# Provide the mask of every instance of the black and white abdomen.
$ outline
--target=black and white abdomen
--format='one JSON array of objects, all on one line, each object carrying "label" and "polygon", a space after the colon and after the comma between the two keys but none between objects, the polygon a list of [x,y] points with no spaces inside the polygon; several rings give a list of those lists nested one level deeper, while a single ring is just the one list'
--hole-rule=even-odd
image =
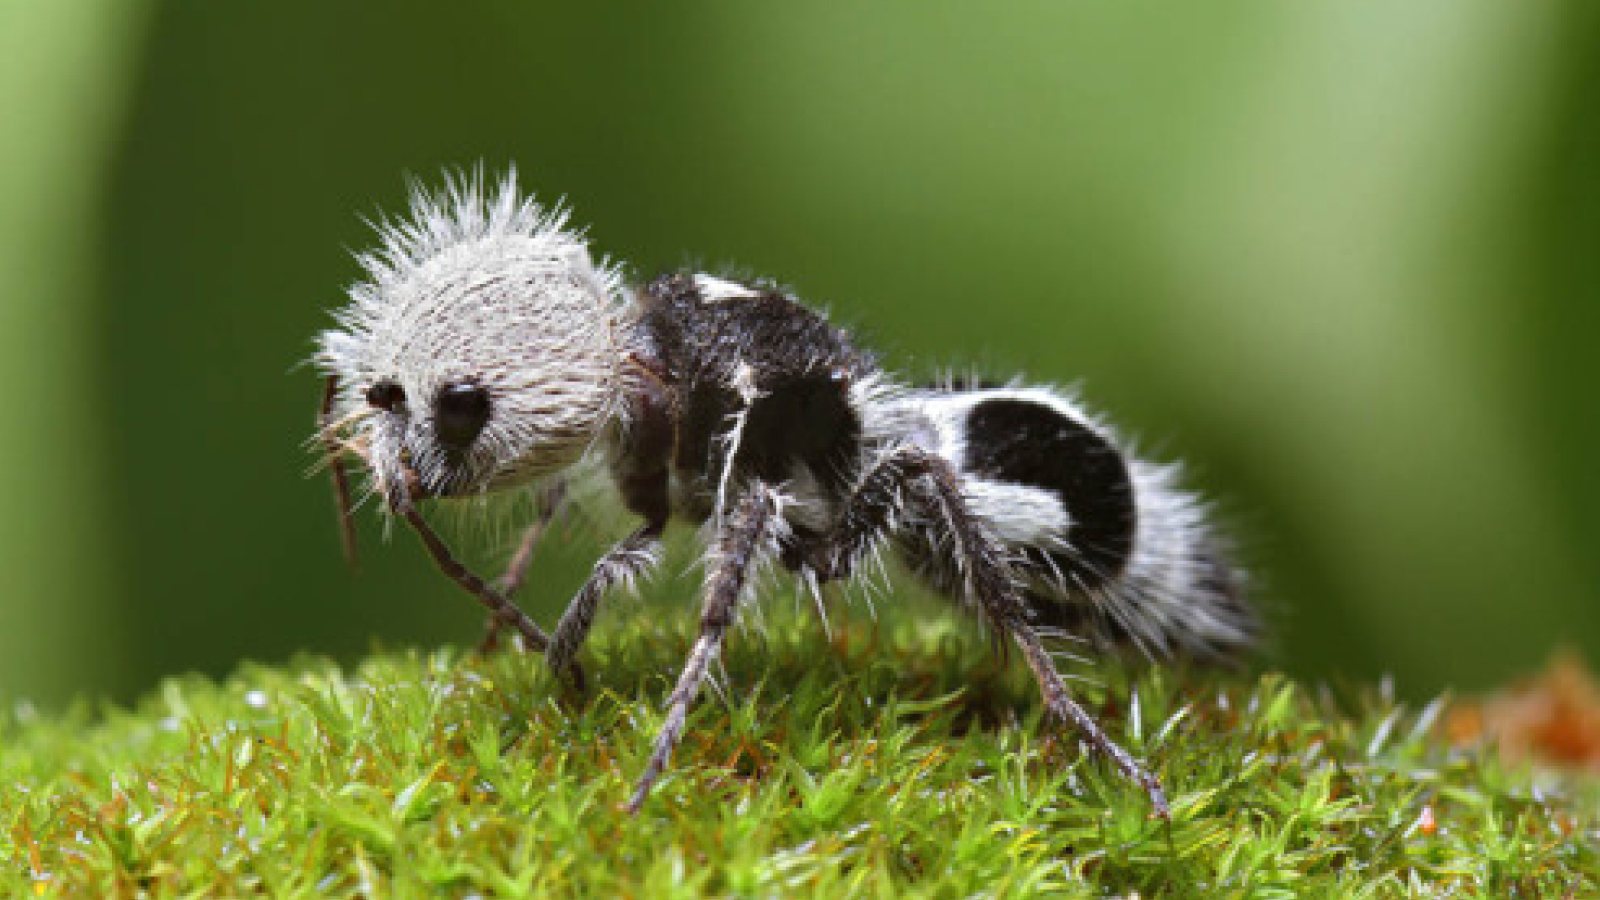
[{"label": "black and white abdomen", "polygon": [[[1180,487],[1176,467],[1139,460],[1109,429],[1070,398],[1046,388],[1004,387],[918,393],[905,398],[911,439],[951,461],[961,473],[970,504],[1008,551],[1024,585],[1036,624],[1107,641],[1132,642],[1147,653],[1190,652],[1224,655],[1252,642],[1256,622],[1243,598],[1243,580],[1211,525],[1205,503]],[[954,573],[943,572],[936,552],[920,554],[911,548],[912,566],[942,589]]]}]

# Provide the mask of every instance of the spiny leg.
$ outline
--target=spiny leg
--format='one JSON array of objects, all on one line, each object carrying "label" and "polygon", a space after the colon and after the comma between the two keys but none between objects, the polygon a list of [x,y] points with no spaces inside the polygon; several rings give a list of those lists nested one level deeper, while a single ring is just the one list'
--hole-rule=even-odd
[{"label": "spiny leg", "polygon": [[539,541],[561,509],[566,495],[566,485],[562,482],[555,482],[546,487],[539,493],[537,515],[525,532],[516,551],[507,566],[506,570],[496,582],[497,589],[509,598],[517,593],[524,582]]},{"label": "spiny leg", "polygon": [[[538,544],[559,511],[565,496],[565,484],[555,481],[539,493],[538,508],[535,517],[524,533],[505,571],[495,584],[496,589],[505,598],[512,601],[524,582]],[[503,626],[497,616],[492,613],[486,619],[484,636],[479,646],[479,653],[491,653],[498,648],[500,634]]]},{"label": "spiny leg", "polygon": [[1075,727],[1095,750],[1109,758],[1126,777],[1143,787],[1157,815],[1169,818],[1169,806],[1159,781],[1105,734],[1098,724],[1074,700],[1044,647],[1036,630],[1027,622],[1025,601],[1006,561],[1006,553],[972,511],[961,490],[960,475],[945,459],[912,446],[890,452],[861,478],[833,539],[831,558],[845,570],[887,530],[896,528],[895,520],[904,506],[914,506],[948,557],[966,595],[975,602],[991,627],[1018,645],[1038,683],[1049,714]]},{"label": "spiny leg", "polygon": [[705,587],[699,634],[668,701],[666,718],[647,764],[626,809],[636,814],[668,761],[682,734],[689,706],[698,695],[712,661],[718,656],[726,631],[733,622],[753,566],[768,549],[780,526],[778,497],[773,489],[759,482],[751,486],[728,517],[719,525]]},{"label": "spiny leg", "polygon": [[576,688],[582,693],[585,687],[582,670],[575,661],[575,656],[585,640],[604,596],[613,588],[643,574],[658,563],[661,555],[661,526],[647,525],[637,530],[615,546],[597,561],[589,578],[569,604],[552,635],[546,658],[553,671],[570,675]]},{"label": "spiny leg", "polygon": [[1036,631],[1025,622],[1017,622],[1008,628],[1012,638],[1021,650],[1041,689],[1047,710],[1060,721],[1071,724],[1100,753],[1111,760],[1125,776],[1139,785],[1147,794],[1155,814],[1163,819],[1170,819],[1170,809],[1161,784],[1142,764],[1109,738],[1090,715],[1072,699],[1065,683],[1042,644]]},{"label": "spiny leg", "polygon": [[1071,699],[1069,690],[1044,648],[1038,634],[1026,619],[1026,606],[1017,582],[1005,568],[1003,551],[973,514],[960,489],[959,476],[945,460],[934,457],[930,462],[928,477],[920,483],[926,487],[926,504],[936,526],[945,531],[966,589],[979,605],[992,627],[1018,644],[1039,685],[1048,712],[1062,722],[1072,724],[1089,744],[1112,761],[1124,775],[1144,789],[1156,814],[1166,820],[1171,814],[1160,782],[1103,732],[1099,724]]},{"label": "spiny leg", "polygon": [[495,621],[516,628],[530,648],[541,652],[548,648],[549,637],[514,604],[456,560],[442,540],[421,515],[408,495],[398,495],[391,501],[394,511],[403,516],[419,536],[430,555],[445,574],[464,588],[489,610]]},{"label": "spiny leg", "polygon": [[1076,703],[1042,643],[1039,634],[1027,620],[1025,600],[1015,579],[1005,568],[1005,553],[973,514],[960,489],[959,476],[947,461],[931,456],[926,481],[931,514],[946,527],[955,553],[958,570],[963,572],[967,589],[975,596],[992,626],[1018,644],[1038,683],[1048,711],[1060,721],[1072,725],[1099,752],[1111,760],[1124,775],[1144,789],[1157,816],[1170,819],[1170,809],[1160,782],[1104,732],[1100,725]]},{"label": "spiny leg", "polygon": [[1023,615],[1025,608],[1008,571],[1003,549],[971,511],[962,494],[959,474],[940,456],[907,444],[887,452],[861,475],[821,553],[822,578],[833,579],[850,577],[866,554],[888,534],[905,530],[908,509],[916,511],[919,525],[936,529],[935,533],[922,535],[931,541],[951,544],[937,550],[950,561],[966,597],[978,603],[980,612],[990,621]]},{"label": "spiny leg", "polygon": [[861,560],[889,533],[894,531],[907,505],[907,482],[924,471],[921,452],[909,447],[890,451],[864,471],[845,504],[834,529],[810,556],[808,562],[822,581],[846,579],[855,572]]}]

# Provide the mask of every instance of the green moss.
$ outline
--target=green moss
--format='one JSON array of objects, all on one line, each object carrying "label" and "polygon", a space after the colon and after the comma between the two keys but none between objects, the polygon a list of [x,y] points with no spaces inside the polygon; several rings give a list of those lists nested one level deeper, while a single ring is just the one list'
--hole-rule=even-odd
[{"label": "green moss", "polygon": [[1595,784],[1543,784],[1483,753],[1447,749],[1430,735],[1438,703],[1410,712],[1375,692],[1341,704],[1282,677],[1204,674],[1161,668],[1083,688],[1114,735],[1161,773],[1173,803],[1171,823],[1152,819],[1143,794],[1042,723],[1025,672],[997,665],[982,640],[945,621],[855,623],[831,642],[806,622],[736,636],[727,661],[727,702],[711,696],[697,707],[675,761],[638,818],[619,811],[642,768],[687,635],[639,628],[600,636],[588,657],[596,690],[586,699],[568,696],[532,657],[511,654],[482,659],[454,651],[382,653],[350,670],[313,658],[283,668],[247,665],[225,682],[173,678],[134,709],[42,717],[20,709],[5,718],[0,755],[0,896],[526,897],[874,896],[1225,897],[1587,897],[1600,890]]}]

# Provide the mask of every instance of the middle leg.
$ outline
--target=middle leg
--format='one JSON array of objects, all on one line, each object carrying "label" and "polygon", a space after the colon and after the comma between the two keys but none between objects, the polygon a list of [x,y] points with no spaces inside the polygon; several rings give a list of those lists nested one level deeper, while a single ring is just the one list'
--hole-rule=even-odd
[{"label": "middle leg", "polygon": [[728,517],[719,525],[707,574],[699,634],[668,701],[667,715],[644,771],[626,808],[636,814],[668,761],[682,734],[689,706],[699,694],[710,665],[718,656],[726,631],[734,623],[737,607],[748,585],[753,568],[763,556],[774,552],[773,544],[782,526],[779,494],[771,487],[757,481],[745,492]]},{"label": "middle leg", "polygon": [[[502,576],[494,584],[502,596],[512,600],[524,582],[537,546],[560,510],[564,500],[566,491],[564,483],[558,481],[551,484],[539,492],[537,512],[521,538],[519,545]],[[497,650],[503,626],[494,614],[486,617],[484,635],[479,646],[479,652],[486,654]]]}]

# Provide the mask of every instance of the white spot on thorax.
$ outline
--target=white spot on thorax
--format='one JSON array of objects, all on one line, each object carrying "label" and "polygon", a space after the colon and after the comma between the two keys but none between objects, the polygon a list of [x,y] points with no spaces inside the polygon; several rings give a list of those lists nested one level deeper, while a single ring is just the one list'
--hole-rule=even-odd
[{"label": "white spot on thorax", "polygon": [[760,292],[745,285],[704,274],[696,274],[694,278],[695,284],[703,299],[708,302],[721,302],[730,300],[754,298],[760,296]]}]

